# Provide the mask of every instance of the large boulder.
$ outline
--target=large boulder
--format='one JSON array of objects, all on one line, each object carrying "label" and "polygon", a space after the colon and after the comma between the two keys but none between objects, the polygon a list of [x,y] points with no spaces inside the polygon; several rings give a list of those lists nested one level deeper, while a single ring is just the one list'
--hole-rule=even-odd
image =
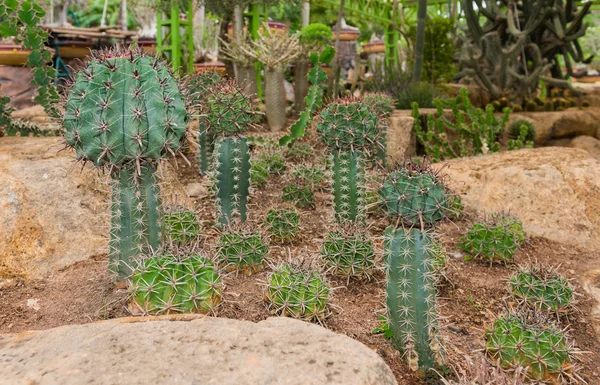
[{"label": "large boulder", "polygon": [[73,263],[107,251],[107,187],[94,171],[86,168],[80,173],[81,167],[73,168],[75,162],[72,153],[59,151],[63,146],[59,138],[29,138],[5,137],[0,140],[0,279],[15,276],[26,276],[37,277],[44,276]]},{"label": "large boulder", "polygon": [[588,152],[590,156],[591,156],[600,162],[600,140],[599,140],[591,136],[583,135],[575,138],[571,140],[570,145],[571,147],[578,148],[582,149]]},{"label": "large boulder", "polygon": [[600,114],[600,109],[593,108],[579,109],[574,108],[563,111],[547,112],[524,112],[511,114],[510,118],[511,122],[520,119],[524,119],[533,123],[536,128],[536,133],[534,141],[537,145],[542,145],[547,143],[553,139],[572,138],[581,135],[585,135],[598,137]]},{"label": "large boulder", "polygon": [[443,170],[449,175],[451,187],[463,195],[464,202],[472,208],[482,213],[501,211],[508,211],[522,220],[528,235],[545,237],[562,243],[579,245],[592,249],[600,249],[600,164],[585,151],[580,149],[556,147],[543,148],[504,152],[490,155],[456,159],[446,162],[448,167]]},{"label": "large boulder", "polygon": [[200,384],[239,385],[271,384],[302,385],[342,384],[347,385],[395,385],[396,381],[391,371],[375,352],[353,339],[327,330],[319,326],[287,318],[272,318],[256,323],[246,321],[198,316],[169,316],[142,318],[124,318],[84,325],[66,326],[39,332],[27,332],[0,336],[0,383],[15,385],[57,385],[112,384],[142,385],[153,384],[187,385]]}]

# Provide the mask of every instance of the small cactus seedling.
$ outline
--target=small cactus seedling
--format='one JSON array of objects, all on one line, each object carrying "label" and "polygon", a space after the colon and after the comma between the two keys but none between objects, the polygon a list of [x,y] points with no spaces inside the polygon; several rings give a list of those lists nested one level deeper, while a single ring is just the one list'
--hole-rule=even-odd
[{"label": "small cactus seedling", "polygon": [[327,179],[327,173],[324,167],[318,166],[300,165],[293,169],[292,174],[293,177],[298,179],[302,184],[309,185],[314,189],[324,190]]},{"label": "small cactus seedling", "polygon": [[220,238],[217,247],[217,257],[219,264],[229,270],[239,270],[244,274],[249,275],[262,270],[265,259],[268,252],[268,247],[264,242],[260,233],[256,232],[226,232]]},{"label": "small cactus seedling", "polygon": [[387,276],[387,301],[388,316],[392,333],[392,344],[404,354],[411,370],[419,370],[426,372],[430,369],[444,364],[445,358],[439,334],[435,286],[436,280],[434,272],[435,256],[435,246],[427,233],[417,229],[406,230],[390,227],[386,230],[384,239],[386,272]]},{"label": "small cactus seedling", "polygon": [[176,81],[162,62],[154,57],[144,55],[139,50],[116,50],[96,52],[85,68],[76,74],[74,83],[68,92],[64,115],[65,143],[76,151],[78,160],[108,169],[113,181],[111,230],[109,266],[119,281],[129,276],[132,259],[158,247],[160,243],[159,187],[154,174],[158,161],[179,150],[184,140],[188,116],[186,112],[184,100]]},{"label": "small cactus seedling", "polygon": [[297,163],[306,161],[311,160],[314,156],[314,152],[313,147],[306,143],[298,142],[294,142],[291,146],[286,149],[284,155],[289,161]]},{"label": "small cactus seedling", "polygon": [[299,229],[299,217],[298,212],[294,209],[272,209],[267,212],[265,220],[265,224],[268,230],[276,241],[281,243],[290,242],[295,239]]},{"label": "small cactus seedling", "polygon": [[312,190],[310,186],[306,185],[301,185],[292,184],[284,186],[283,191],[282,199],[283,201],[292,203],[299,208],[306,209],[314,207],[314,195]]},{"label": "small cactus seedling", "polygon": [[379,190],[379,194],[382,198],[384,209],[391,216],[398,216],[405,222],[411,224],[432,225],[436,222],[446,217],[449,210],[449,206],[447,190],[441,177],[432,169],[428,167],[425,163],[419,164],[409,162],[405,164],[403,168],[388,174],[385,178],[383,184]]},{"label": "small cactus seedling", "polygon": [[540,266],[528,266],[521,269],[509,278],[509,288],[512,295],[520,302],[540,311],[556,313],[557,314],[569,312],[572,307],[574,296],[574,291],[568,280],[553,269]]},{"label": "small cactus seedling", "polygon": [[307,321],[320,321],[327,317],[328,313],[328,303],[331,291],[328,284],[323,276],[316,272],[312,271],[303,271],[288,265],[282,265],[271,274],[268,280],[268,285],[266,291],[266,299],[270,312],[273,314],[295,318]]},{"label": "small cactus seedling", "polygon": [[573,376],[574,368],[571,359],[572,349],[567,340],[566,336],[561,331],[551,324],[538,321],[530,322],[524,319],[525,317],[512,314],[507,314],[495,320],[492,326],[486,330],[486,351],[489,357],[497,361],[503,369],[512,370],[521,367],[526,368],[526,377],[533,381],[556,384],[562,383]]},{"label": "small cactus seedling", "polygon": [[447,206],[448,208],[447,217],[452,220],[458,220],[462,218],[464,213],[464,204],[460,195],[447,195]]},{"label": "small cactus seedling", "polygon": [[492,262],[511,262],[516,251],[524,241],[526,236],[520,221],[516,218],[497,213],[492,215],[490,219],[485,222],[475,223],[468,232],[467,234],[460,238],[458,247],[470,253],[475,257]]},{"label": "small cactus seedling", "polygon": [[347,277],[361,277],[368,276],[374,268],[375,264],[375,253],[373,247],[373,242],[365,234],[358,231],[336,231],[329,234],[321,249],[321,256],[328,271],[335,275]]},{"label": "small cactus seedling", "polygon": [[131,276],[132,306],[136,311],[145,314],[158,315],[176,313],[212,313],[221,302],[223,289],[221,279],[212,262],[199,255],[194,255],[184,258],[179,258],[169,254],[163,254],[142,260]]},{"label": "small cactus seedling", "polygon": [[266,164],[271,175],[281,175],[286,169],[286,163],[285,159],[282,155],[277,152],[267,152],[259,155],[258,158]]},{"label": "small cactus seedling", "polygon": [[177,244],[185,244],[198,239],[200,232],[200,225],[197,217],[194,211],[184,208],[177,208],[163,213],[163,233],[166,239]]},{"label": "small cactus seedling", "polygon": [[252,186],[262,187],[266,185],[268,181],[270,174],[268,164],[261,158],[251,160],[250,178]]}]

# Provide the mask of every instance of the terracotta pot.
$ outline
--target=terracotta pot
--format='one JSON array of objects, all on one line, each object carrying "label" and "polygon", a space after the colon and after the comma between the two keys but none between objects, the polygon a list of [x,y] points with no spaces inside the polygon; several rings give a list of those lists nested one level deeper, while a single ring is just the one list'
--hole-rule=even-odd
[{"label": "terracotta pot", "polygon": [[84,58],[88,56],[93,48],[93,43],[89,41],[74,41],[61,41],[59,47],[58,45],[59,54],[62,59],[67,59]]},{"label": "terracotta pot", "polygon": [[33,51],[23,49],[22,45],[0,45],[0,65],[15,66],[23,66],[26,64],[28,55]]},{"label": "terracotta pot", "polygon": [[367,43],[362,46],[363,50],[364,53],[368,54],[385,53],[385,43],[383,42],[373,42],[371,43]]},{"label": "terracotta pot", "polygon": [[[360,36],[360,31],[349,29],[343,29],[341,30],[340,39],[342,41],[356,41]],[[334,36],[333,35],[333,40],[334,42],[337,38],[337,34],[334,30],[333,32]]]},{"label": "terracotta pot", "polygon": [[206,63],[195,63],[194,66],[194,72],[196,73],[213,72],[217,72],[219,75],[224,76],[226,75],[226,67],[224,63],[218,62],[208,62]]},{"label": "terracotta pot", "polygon": [[150,54],[156,54],[157,50],[156,48],[157,46],[156,39],[154,38],[139,38],[137,42],[137,46],[141,48],[143,52]]},{"label": "terracotta pot", "polygon": [[586,77],[574,78],[572,80],[573,82],[586,83],[593,83],[600,82],[600,76],[584,76]]},{"label": "terracotta pot", "polygon": [[[289,27],[285,24],[280,22],[269,22],[268,25],[269,25],[269,29],[271,33],[283,33],[281,34],[287,33]],[[233,24],[229,22],[228,27],[228,36],[233,39]],[[259,28],[259,31],[262,32],[263,28],[262,24]],[[247,28],[248,27],[244,26],[244,31],[247,32]]]}]

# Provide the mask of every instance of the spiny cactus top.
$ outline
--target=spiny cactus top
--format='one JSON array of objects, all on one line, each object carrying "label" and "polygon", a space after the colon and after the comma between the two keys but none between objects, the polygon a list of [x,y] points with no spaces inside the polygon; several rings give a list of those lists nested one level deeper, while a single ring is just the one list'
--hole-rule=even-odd
[{"label": "spiny cactus top", "polygon": [[533,265],[523,268],[509,278],[509,287],[510,291],[515,298],[538,310],[560,313],[569,311],[572,305],[574,294],[574,290],[567,279],[551,268]]},{"label": "spiny cactus top", "polygon": [[187,115],[184,100],[178,87],[178,82],[173,77],[166,66],[157,58],[145,55],[138,51],[124,51],[113,50],[98,52],[84,69],[77,73],[74,84],[69,91],[64,118],[66,144],[75,149],[79,159],[92,162],[97,166],[119,167],[131,162],[149,161],[163,158],[180,148],[186,128]]},{"label": "spiny cactus top", "polygon": [[361,150],[367,147],[372,147],[378,136],[379,132],[377,124],[377,117],[371,109],[359,99],[355,98],[341,98],[329,104],[321,112],[316,126],[317,132],[322,142],[332,149],[355,150]]},{"label": "spiny cactus top", "polygon": [[256,122],[258,114],[250,96],[244,91],[236,81],[231,80],[217,83],[206,90],[207,96],[201,106],[200,111],[207,128],[210,132],[219,136],[232,136],[239,135],[248,130]]},{"label": "spiny cactus top", "polygon": [[209,96],[208,89],[220,83],[225,80],[216,72],[210,71],[192,75],[187,84],[188,93],[195,102],[200,102],[205,100]]},{"label": "spiny cactus top", "polygon": [[386,93],[380,92],[375,92],[371,93],[366,93],[363,98],[364,103],[371,108],[376,113],[379,118],[387,118],[391,116],[393,112],[395,107],[395,103],[394,98],[390,95]]}]

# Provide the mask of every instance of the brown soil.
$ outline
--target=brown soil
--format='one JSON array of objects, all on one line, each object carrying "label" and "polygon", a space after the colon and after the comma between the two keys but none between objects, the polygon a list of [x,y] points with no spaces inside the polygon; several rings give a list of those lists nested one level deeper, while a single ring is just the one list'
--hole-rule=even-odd
[{"label": "brown soil", "polygon": [[[123,290],[116,290],[106,275],[107,257],[103,256],[78,263],[43,280],[14,280],[0,287],[0,333],[45,329],[68,324],[78,324],[127,315],[126,307],[127,293]],[[454,223],[443,224],[439,229],[440,237],[448,252],[450,262],[446,272],[447,279],[440,289],[442,324],[446,326],[442,331],[450,364],[464,365],[464,357],[482,349],[485,327],[511,302],[507,297],[506,280],[518,265],[490,265],[474,261],[465,261],[455,246],[458,238],[468,227],[471,219],[467,218]],[[389,364],[396,376],[399,384],[408,385],[424,384],[417,377],[409,372],[400,355],[381,334],[373,334],[372,330],[379,326],[377,317],[385,312],[385,285],[383,271],[377,271],[370,281],[349,281],[331,278],[331,286],[335,288],[332,302],[332,315],[322,322],[325,327],[356,339],[375,350]],[[550,265],[560,265],[559,270],[572,280],[579,293],[578,310],[570,318],[561,320],[562,326],[569,327],[570,333],[577,348],[588,353],[580,355],[579,374],[590,385],[600,384],[600,343],[591,324],[590,315],[594,301],[585,294],[578,279],[589,269],[600,266],[600,256],[589,251],[539,238],[532,238],[518,251],[516,262],[522,264],[535,260]],[[333,228],[330,197],[325,193],[316,194],[316,208],[309,210],[300,210],[303,230],[294,244],[281,246],[272,244],[269,263],[274,264],[284,260],[314,259],[319,253],[320,243],[329,230]],[[269,314],[263,302],[263,284],[271,268],[266,268],[263,272],[250,276],[231,274],[225,275],[226,291],[217,316],[257,321],[267,318]],[[280,196],[287,176],[276,176],[271,179],[267,187],[255,190],[252,194],[250,224],[259,225],[267,210],[274,206],[282,205]],[[193,201],[205,228],[205,249],[211,255],[219,233],[210,227],[214,222],[214,207],[210,198],[206,197]],[[374,239],[380,255],[382,244],[379,238],[387,223],[383,216],[369,219],[369,233]],[[188,167],[180,160],[177,179],[184,185],[199,180],[197,167]]]}]

